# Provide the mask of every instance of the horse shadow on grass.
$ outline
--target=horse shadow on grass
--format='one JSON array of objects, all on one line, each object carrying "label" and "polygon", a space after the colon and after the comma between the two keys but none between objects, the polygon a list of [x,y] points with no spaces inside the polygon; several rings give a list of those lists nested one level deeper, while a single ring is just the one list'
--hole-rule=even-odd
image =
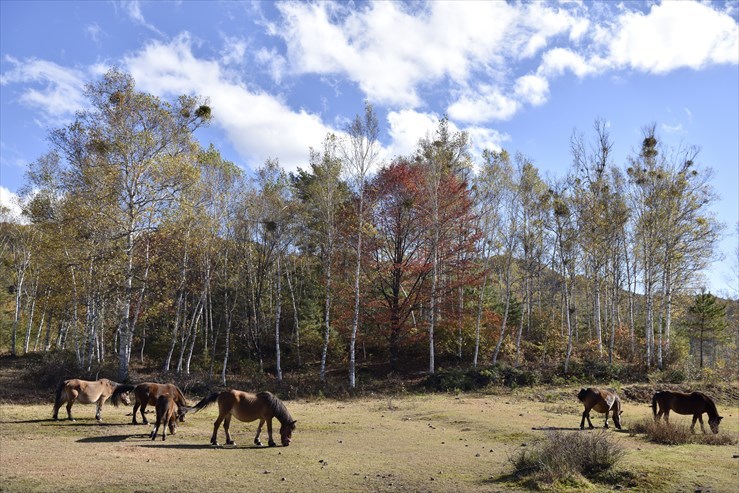
[{"label": "horse shadow on grass", "polygon": [[134,435],[127,434],[123,435],[110,435],[91,437],[86,437],[75,440],[79,443],[109,443],[122,442],[131,438],[140,437],[140,435]]},{"label": "horse shadow on grass", "polygon": [[56,421],[52,418],[42,418],[40,419],[20,420],[16,421],[8,420],[0,420],[0,424],[31,424],[48,423],[52,423]]},{"label": "horse shadow on grass", "polygon": [[561,427],[547,426],[545,427],[532,427],[532,430],[537,431],[580,431],[580,427]]},{"label": "horse shadow on grass", "polygon": [[188,444],[166,443],[161,443],[157,444],[152,441],[152,442],[145,444],[141,444],[140,447],[145,448],[159,448],[201,450],[205,449],[224,450],[268,450],[270,447],[252,445],[248,446],[215,446],[208,444]]}]

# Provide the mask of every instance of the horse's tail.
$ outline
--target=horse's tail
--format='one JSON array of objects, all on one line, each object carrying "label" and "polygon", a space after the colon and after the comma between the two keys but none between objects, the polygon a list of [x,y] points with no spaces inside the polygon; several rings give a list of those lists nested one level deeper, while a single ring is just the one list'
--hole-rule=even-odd
[{"label": "horse's tail", "polygon": [[207,407],[212,404],[217,400],[220,395],[220,392],[214,392],[209,395],[193,406],[188,409],[193,412],[197,412]]},{"label": "horse's tail", "polygon": [[62,393],[66,385],[67,380],[62,380],[58,385],[56,389],[55,398],[55,405],[54,403],[55,409],[56,409],[60,407],[62,403],[61,400]]},{"label": "horse's tail", "polygon": [[118,406],[120,403],[122,394],[132,391],[135,387],[134,385],[126,384],[117,384],[111,396],[111,402],[114,406]]},{"label": "horse's tail", "polygon": [[652,401],[652,406],[653,416],[656,420],[657,414],[657,403],[658,397],[660,394],[660,392],[656,392],[653,396]]}]

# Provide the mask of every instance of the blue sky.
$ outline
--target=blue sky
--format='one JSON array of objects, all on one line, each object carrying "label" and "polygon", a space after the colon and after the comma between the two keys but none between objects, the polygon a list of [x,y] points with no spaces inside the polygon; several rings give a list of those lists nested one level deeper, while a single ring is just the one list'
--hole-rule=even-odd
[{"label": "blue sky", "polygon": [[546,175],[563,176],[570,167],[569,140],[574,129],[590,136],[595,118],[606,119],[614,144],[613,161],[620,166],[639,145],[643,126],[654,123],[667,146],[696,145],[702,149],[698,162],[714,170],[713,184],[721,198],[714,211],[727,228],[720,249],[728,259],[713,266],[707,283],[714,292],[738,292],[737,277],[728,275],[736,261],[736,225],[739,220],[739,12],[738,2],[481,2],[263,2],[1,1],[0,9],[0,203],[10,204],[23,183],[26,166],[49,149],[45,139],[49,129],[69,123],[75,111],[85,107],[84,86],[114,65],[133,74],[139,89],[165,97],[188,93],[210,97],[215,124],[197,134],[202,143],[213,142],[227,158],[249,170],[276,156],[288,171],[307,164],[309,146],[318,147],[328,131],[340,132],[367,99],[375,105],[381,118],[383,155],[387,158],[412,151],[416,141],[435,127],[440,116],[447,114],[454,128],[469,132],[476,155],[485,147],[526,153]]}]

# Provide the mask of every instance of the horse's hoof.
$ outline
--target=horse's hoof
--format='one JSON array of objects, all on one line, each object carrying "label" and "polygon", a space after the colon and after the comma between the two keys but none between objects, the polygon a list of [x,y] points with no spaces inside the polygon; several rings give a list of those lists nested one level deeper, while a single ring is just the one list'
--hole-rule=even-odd
[{"label": "horse's hoof", "polygon": [[276,445],[277,444],[273,441],[271,441],[268,443],[269,447],[275,447]]},{"label": "horse's hoof", "polygon": [[216,442],[211,442],[211,446],[215,448],[216,447],[220,447],[220,444]]},{"label": "horse's hoof", "polygon": [[235,446],[235,442],[233,441],[228,441],[227,440],[226,445]]},{"label": "horse's hoof", "polygon": [[254,443],[257,446],[262,446],[262,444],[260,440],[255,440]]},{"label": "horse's hoof", "polygon": [[594,428],[593,424],[592,426],[591,424],[589,427],[590,430],[593,430]]}]

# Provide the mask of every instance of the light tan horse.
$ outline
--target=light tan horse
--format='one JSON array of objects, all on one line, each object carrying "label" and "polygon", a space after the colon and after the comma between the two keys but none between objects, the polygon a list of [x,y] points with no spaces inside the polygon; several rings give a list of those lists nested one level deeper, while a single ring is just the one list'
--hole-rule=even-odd
[{"label": "light tan horse", "polygon": [[[719,425],[723,417],[719,416],[716,406],[711,398],[700,392],[687,393],[667,391],[662,391],[654,394],[652,401],[652,408],[655,421],[657,421],[664,415],[665,422],[669,422],[669,412],[673,411],[678,414],[687,415],[693,415],[691,428],[691,432],[694,432],[696,421],[700,422],[702,433],[706,433],[702,416],[703,413],[707,413],[709,425],[714,434],[719,433]],[[659,413],[656,411],[659,405]]]},{"label": "light tan horse", "polygon": [[166,394],[170,395],[177,405],[178,409],[178,417],[180,421],[184,421],[185,414],[189,409],[185,397],[178,387],[172,383],[162,384],[150,382],[137,384],[133,389],[135,401],[133,412],[132,424],[137,425],[136,413],[139,408],[144,426],[149,423],[144,413],[147,405],[156,405],[158,398],[162,395]]},{"label": "light tan horse", "polygon": [[58,413],[59,409],[64,402],[67,402],[66,408],[69,420],[75,421],[70,410],[75,401],[85,404],[97,403],[97,408],[95,417],[98,421],[102,420],[101,413],[103,404],[110,398],[112,403],[116,406],[121,402],[127,405],[131,402],[127,392],[133,387],[119,384],[110,380],[104,378],[96,381],[89,381],[77,379],[65,380],[58,385],[56,392],[55,402],[53,410],[53,419],[58,420]]},{"label": "light tan horse", "polygon": [[230,423],[232,416],[243,422],[249,422],[259,419],[259,423],[254,441],[255,445],[262,446],[259,438],[263,424],[267,422],[267,427],[270,447],[276,445],[273,439],[272,428],[272,418],[277,418],[281,425],[280,432],[282,446],[289,446],[296,423],[282,402],[270,392],[261,392],[256,394],[235,390],[220,392],[214,392],[191,408],[196,412],[217,401],[219,408],[219,414],[214,424],[214,428],[210,444],[217,446],[217,432],[222,422],[226,437],[226,445],[235,445],[229,431]]},{"label": "light tan horse", "polygon": [[156,421],[153,429],[151,433],[151,440],[155,440],[158,430],[163,423],[162,434],[162,440],[166,441],[166,429],[169,428],[171,436],[175,434],[176,430],[178,415],[178,407],[174,399],[168,394],[163,394],[158,397],[155,405],[156,411]]},{"label": "light tan horse", "polygon": [[585,408],[581,420],[580,429],[584,429],[584,423],[586,418],[590,429],[594,428],[590,418],[590,411],[594,410],[599,413],[605,413],[605,428],[609,428],[608,422],[609,412],[612,412],[614,422],[617,429],[621,429],[620,416],[622,413],[620,397],[615,392],[593,388],[582,388],[577,397],[583,404]]}]

